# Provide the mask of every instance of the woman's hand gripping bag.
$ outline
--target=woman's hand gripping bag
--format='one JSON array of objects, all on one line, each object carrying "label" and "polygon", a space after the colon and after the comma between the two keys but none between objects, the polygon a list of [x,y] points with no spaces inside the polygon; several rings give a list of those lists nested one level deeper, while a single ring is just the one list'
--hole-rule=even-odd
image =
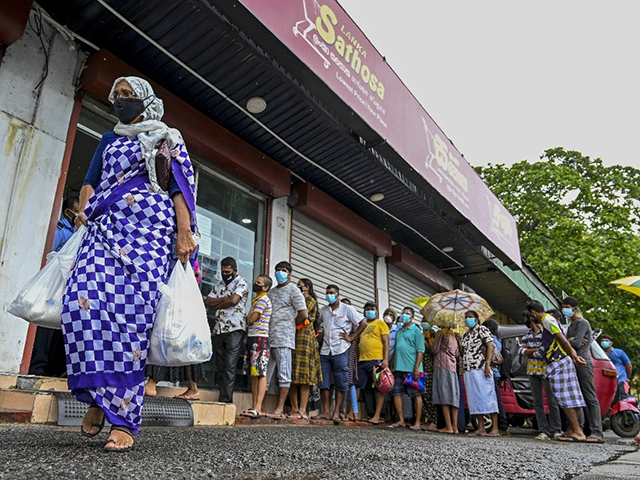
[{"label": "woman's hand gripping bag", "polygon": [[56,329],[61,329],[61,322],[62,300],[67,280],[69,276],[86,230],[86,226],[81,226],[71,237],[59,252],[52,252],[47,255],[47,263],[22,289],[16,298],[9,306],[8,312],[38,326]]},{"label": "woman's hand gripping bag", "polygon": [[184,266],[178,261],[166,284],[160,287],[161,297],[158,303],[155,322],[150,338],[148,363],[153,365],[170,366],[179,366],[203,363],[209,361],[212,355],[212,341],[203,300],[190,263]]}]

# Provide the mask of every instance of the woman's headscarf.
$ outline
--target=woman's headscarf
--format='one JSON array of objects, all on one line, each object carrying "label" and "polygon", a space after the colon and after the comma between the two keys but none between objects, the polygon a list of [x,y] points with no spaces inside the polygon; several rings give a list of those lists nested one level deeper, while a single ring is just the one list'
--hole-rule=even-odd
[{"label": "woman's headscarf", "polygon": [[[155,159],[157,151],[156,145],[161,140],[166,139],[172,151],[178,144],[183,142],[181,134],[177,129],[171,128],[161,121],[164,111],[163,101],[155,96],[153,89],[147,80],[137,77],[129,76],[117,78],[114,82],[108,97],[109,101],[115,103],[115,87],[122,81],[127,82],[139,99],[151,98],[145,101],[146,107],[142,114],[143,121],[132,124],[124,124],[120,122],[114,128],[114,133],[132,138],[136,137],[139,141],[151,185],[156,193],[169,193],[162,190],[157,181]],[[172,160],[172,172],[179,187],[191,212],[191,218],[192,228],[196,229],[195,198],[195,188],[193,167],[188,157],[184,159],[179,156]]]},{"label": "woman's headscarf", "polygon": [[156,145],[160,140],[167,139],[170,149],[174,149],[181,140],[180,132],[176,129],[170,128],[164,123],[160,121],[164,113],[163,101],[155,96],[153,89],[147,81],[138,77],[128,76],[117,78],[114,82],[108,97],[111,103],[115,103],[115,89],[118,84],[123,81],[127,82],[139,99],[145,99],[146,108],[142,114],[143,121],[132,124],[124,124],[120,122],[114,127],[114,132],[120,135],[131,137],[137,137],[140,142],[143,157],[148,171],[150,182],[155,192],[168,193],[161,189],[157,181],[155,158],[157,151]]}]

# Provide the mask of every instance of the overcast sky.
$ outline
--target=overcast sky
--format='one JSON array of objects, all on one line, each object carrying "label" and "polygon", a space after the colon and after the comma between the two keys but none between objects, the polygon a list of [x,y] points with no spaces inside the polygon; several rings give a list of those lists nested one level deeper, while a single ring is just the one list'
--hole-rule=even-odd
[{"label": "overcast sky", "polygon": [[531,1],[503,0],[338,0],[426,109],[472,165],[509,164],[522,160],[537,161],[545,149],[560,146],[594,157],[601,157],[606,165],[621,164],[640,167],[640,155],[637,144],[640,137],[640,1],[544,0]]}]

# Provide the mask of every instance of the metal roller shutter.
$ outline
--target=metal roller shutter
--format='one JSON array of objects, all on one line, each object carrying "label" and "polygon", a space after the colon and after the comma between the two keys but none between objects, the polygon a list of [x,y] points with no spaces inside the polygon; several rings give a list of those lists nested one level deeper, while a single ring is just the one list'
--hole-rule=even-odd
[{"label": "metal roller shutter", "polygon": [[391,306],[399,315],[404,307],[409,306],[414,307],[417,314],[419,307],[410,300],[420,297],[430,296],[436,293],[435,289],[404,271],[394,265],[389,265],[388,273],[389,277],[389,294]]},{"label": "metal roller shutter", "polygon": [[293,277],[296,281],[301,278],[309,278],[313,283],[320,307],[326,305],[325,296],[325,287],[329,284],[337,284],[340,288],[341,297],[349,298],[357,311],[361,313],[364,303],[370,300],[375,301],[374,258],[372,254],[355,244],[345,239],[335,232],[303,215],[294,211],[293,218],[291,254],[293,270]]}]

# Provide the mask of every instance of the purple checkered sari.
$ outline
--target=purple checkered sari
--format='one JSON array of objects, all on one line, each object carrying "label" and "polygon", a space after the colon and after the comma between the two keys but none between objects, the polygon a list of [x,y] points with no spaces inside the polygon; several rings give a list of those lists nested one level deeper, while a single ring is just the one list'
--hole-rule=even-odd
[{"label": "purple checkered sari", "polygon": [[[125,426],[138,433],[141,421],[148,339],[154,321],[159,287],[167,278],[170,268],[172,245],[176,224],[173,202],[168,195],[152,191],[138,139],[120,136],[115,138],[103,152],[101,181],[91,198],[85,212],[89,222],[63,297],[62,323],[67,359],[68,386],[80,401],[100,406],[111,424]],[[194,192],[195,188],[193,170],[184,144],[181,140],[172,153],[172,171],[195,220]]]}]

